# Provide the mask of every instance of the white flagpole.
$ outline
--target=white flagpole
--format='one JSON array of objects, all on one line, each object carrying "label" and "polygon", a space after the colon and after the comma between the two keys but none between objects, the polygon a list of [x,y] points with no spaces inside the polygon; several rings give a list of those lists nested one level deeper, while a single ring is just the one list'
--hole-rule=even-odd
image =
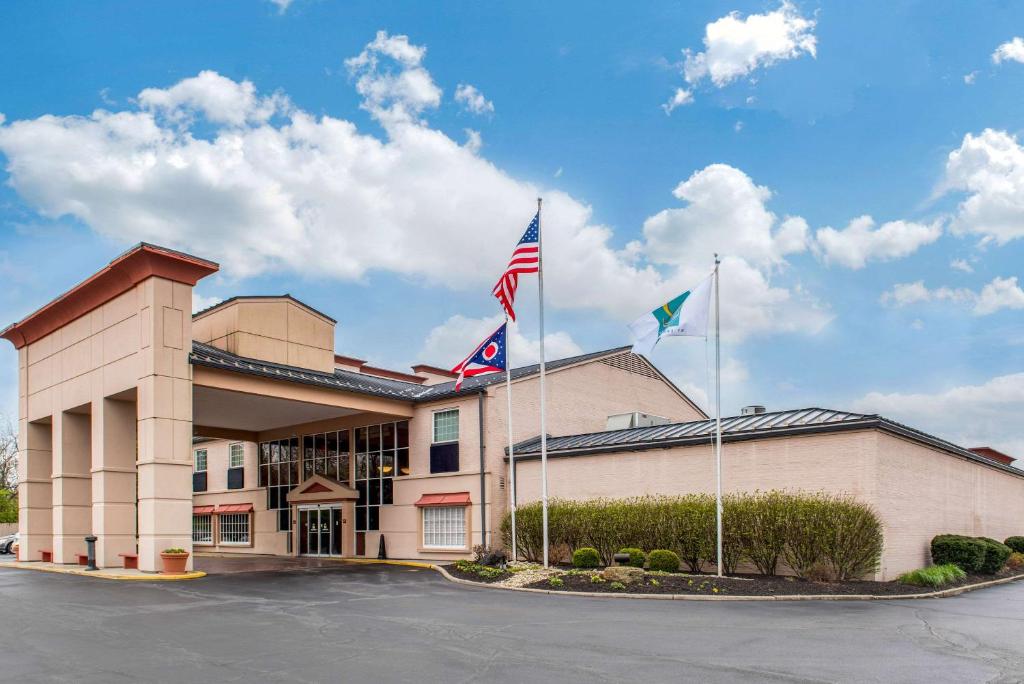
[{"label": "white flagpole", "polygon": [[[506,366],[507,421],[508,435],[509,469],[510,475],[509,497],[511,521],[511,547],[512,555],[511,560],[517,560],[516,497],[516,474],[514,460],[514,453],[512,419],[512,407],[510,350],[507,335],[505,360]],[[506,327],[508,324],[508,317],[506,313]]]},{"label": "white flagpole", "polygon": [[544,325],[543,264],[543,232],[541,228],[541,209],[542,201],[539,197],[537,201],[538,245],[538,282],[539,304],[539,327],[540,413],[541,467],[542,489],[543,560],[543,564],[545,568],[549,567],[548,493],[547,480],[547,454],[545,408],[545,370]]},{"label": "white flagpole", "polygon": [[720,260],[716,252],[715,257],[715,333],[716,347],[715,351],[716,363],[716,533],[717,555],[717,577],[723,577],[723,533],[722,478],[721,452],[722,444],[721,419],[721,400],[720,396],[721,388],[720,337],[720,297],[719,268]]}]

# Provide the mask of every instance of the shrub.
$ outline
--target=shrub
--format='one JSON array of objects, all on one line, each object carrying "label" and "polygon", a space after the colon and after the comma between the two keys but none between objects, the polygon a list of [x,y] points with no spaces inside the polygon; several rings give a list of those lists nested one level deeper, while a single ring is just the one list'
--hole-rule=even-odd
[{"label": "shrub", "polygon": [[679,571],[680,567],[680,560],[677,554],[670,550],[665,550],[652,550],[648,556],[648,563],[650,570],[674,573]]},{"label": "shrub", "polygon": [[1013,551],[1019,553],[1024,553],[1024,536],[1012,536],[1005,539],[1003,543]]},{"label": "shrub", "polygon": [[986,555],[986,544],[975,538],[958,535],[938,535],[931,541],[931,555],[934,565],[942,565],[953,563],[957,565],[966,572],[979,572],[984,564]]},{"label": "shrub", "polygon": [[626,588],[625,584],[615,581],[608,584],[609,588],[616,591],[620,591]]},{"label": "shrub", "polygon": [[564,580],[556,576],[549,578],[548,582],[550,586],[554,587],[559,588],[564,586]]},{"label": "shrub", "polygon": [[1017,570],[1024,567],[1024,553],[1017,552],[1013,552],[1007,561],[1006,567],[1011,570]]},{"label": "shrub", "polygon": [[629,556],[628,565],[632,567],[643,568],[646,560],[646,555],[641,549],[635,548],[626,548],[620,549],[619,554],[626,554]]},{"label": "shrub", "polygon": [[870,506],[845,497],[831,499],[827,504],[829,513],[827,517],[828,533],[824,540],[823,554],[833,571],[835,579],[842,581],[862,576],[876,571],[879,565],[883,548],[883,534],[880,520]]},{"label": "shrub", "polygon": [[827,498],[823,495],[812,495],[808,496],[794,496],[788,506],[785,523],[785,542],[783,556],[786,563],[798,577],[807,579],[820,566],[824,556],[823,543],[827,537],[828,521]]},{"label": "shrub", "polygon": [[940,587],[964,579],[967,575],[959,566],[953,563],[936,565],[912,571],[901,575],[897,581],[903,584],[922,587]]},{"label": "shrub", "polygon": [[985,574],[995,574],[1003,568],[1013,551],[1004,544],[993,539],[985,537],[978,538],[985,546],[985,556],[980,571]]},{"label": "shrub", "polygon": [[578,548],[573,554],[572,561],[573,566],[577,568],[595,568],[599,566],[601,560],[597,550],[590,547]]},{"label": "shrub", "polygon": [[184,554],[188,552],[184,548],[176,547],[172,547],[170,548],[164,549],[162,553],[169,554]]}]

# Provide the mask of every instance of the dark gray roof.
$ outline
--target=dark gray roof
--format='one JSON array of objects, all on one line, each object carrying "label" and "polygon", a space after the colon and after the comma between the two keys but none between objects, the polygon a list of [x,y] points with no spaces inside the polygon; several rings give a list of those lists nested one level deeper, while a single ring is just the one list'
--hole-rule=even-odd
[{"label": "dark gray roof", "polygon": [[[981,456],[955,444],[875,414],[864,414],[817,408],[808,408],[745,416],[722,417],[722,438],[724,443],[802,434],[807,434],[875,428],[950,452],[961,457],[1022,476],[1024,471]],[[548,457],[566,457],[706,444],[712,444],[716,431],[715,419],[663,425],[547,438]],[[540,457],[540,436],[515,444],[516,459],[532,460]]]},{"label": "dark gray roof", "polygon": [[[190,359],[192,364],[347,391],[415,402],[422,402],[477,393],[482,388],[505,381],[505,374],[495,373],[466,379],[458,393],[454,389],[454,381],[429,386],[340,369],[327,373],[254,359],[241,357],[200,342],[194,342]],[[624,352],[630,347],[621,347],[547,362],[546,368],[551,370]],[[539,363],[511,370],[512,379],[525,377],[539,372]]]}]

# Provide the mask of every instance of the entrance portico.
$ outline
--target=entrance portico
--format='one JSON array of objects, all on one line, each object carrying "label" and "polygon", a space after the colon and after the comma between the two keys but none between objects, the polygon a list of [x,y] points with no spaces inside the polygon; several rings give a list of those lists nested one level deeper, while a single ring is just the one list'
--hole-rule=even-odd
[{"label": "entrance portico", "polygon": [[294,551],[298,556],[354,556],[355,537],[353,531],[354,503],[359,497],[358,492],[336,480],[320,475],[314,475],[303,482],[287,495],[287,500],[292,510],[292,518],[295,522],[295,532],[297,539],[294,545]]}]

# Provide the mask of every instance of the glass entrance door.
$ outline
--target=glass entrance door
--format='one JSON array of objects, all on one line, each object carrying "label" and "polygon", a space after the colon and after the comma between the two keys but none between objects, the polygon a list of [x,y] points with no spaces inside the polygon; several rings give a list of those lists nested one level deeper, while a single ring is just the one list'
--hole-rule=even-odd
[{"label": "glass entrance door", "polygon": [[311,556],[341,556],[341,512],[339,506],[325,506],[313,508],[299,508],[299,529],[300,555]]}]

